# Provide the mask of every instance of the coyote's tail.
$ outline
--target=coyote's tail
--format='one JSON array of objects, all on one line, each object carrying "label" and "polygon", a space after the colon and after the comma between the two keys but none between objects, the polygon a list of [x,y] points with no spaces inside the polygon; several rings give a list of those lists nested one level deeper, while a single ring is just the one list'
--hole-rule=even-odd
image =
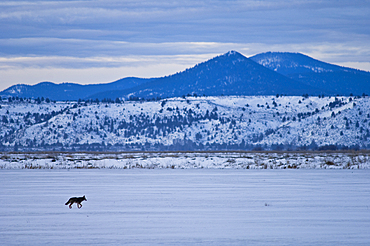
[{"label": "coyote's tail", "polygon": [[69,204],[69,200],[64,204],[67,205]]}]

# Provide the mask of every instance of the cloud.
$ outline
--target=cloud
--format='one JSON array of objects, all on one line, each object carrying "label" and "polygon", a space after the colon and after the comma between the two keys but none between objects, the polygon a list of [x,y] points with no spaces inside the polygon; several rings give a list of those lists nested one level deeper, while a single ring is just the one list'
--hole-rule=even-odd
[{"label": "cloud", "polygon": [[161,60],[168,61],[172,59],[177,63],[179,57],[209,58],[216,55],[224,53],[231,50],[236,50],[248,56],[267,51],[294,52],[300,52],[328,62],[367,62],[370,55],[370,47],[357,42],[337,43],[322,42],[270,44],[262,43],[229,43],[207,42],[174,42],[152,43],[128,42],[100,40],[84,40],[49,38],[26,38],[22,39],[12,39],[0,40],[0,47],[3,52],[0,58],[0,68],[11,67],[60,67],[64,68],[109,67],[119,67],[144,63],[153,62],[157,63]]},{"label": "cloud", "polygon": [[108,56],[150,55],[181,55],[194,54],[219,53],[231,47],[237,47],[241,44],[233,43],[203,42],[158,42],[154,43],[150,42],[131,42],[104,40],[74,39],[46,38],[22,38],[18,39],[0,39],[0,53],[3,57],[22,56],[62,56],[85,57]]},{"label": "cloud", "polygon": [[[33,37],[37,36],[73,39],[108,40],[135,42],[230,42],[283,43],[287,41],[304,42],[309,38],[318,41],[330,41],[345,33],[358,35],[369,34],[364,25],[370,24],[368,16],[369,10],[369,1],[336,1],[335,4],[325,1],[199,1],[192,0],[188,1],[47,1],[27,2],[23,5],[5,6],[0,11],[0,20],[4,23],[16,28],[10,29],[3,25],[3,38],[13,38],[22,34]],[[342,39],[348,40],[352,37],[343,35]]]},{"label": "cloud", "polygon": [[[0,1],[0,84],[25,82],[34,83],[40,80],[67,81],[95,81],[100,77],[104,81],[114,80],[113,75],[117,78],[135,75],[142,77],[160,76],[176,72],[230,50],[236,50],[248,56],[267,51],[300,52],[321,60],[338,64],[352,64],[362,68],[367,67],[370,59],[370,49],[368,43],[370,39],[370,1],[350,0],[327,1],[315,0],[205,0],[169,1],[100,0],[88,1],[78,0],[60,1],[56,0],[12,1]],[[35,75],[43,72],[43,76]],[[94,75],[88,76],[89,72]]]},{"label": "cloud", "polygon": [[219,54],[197,55],[142,55],[120,56],[92,57],[85,57],[81,58],[75,57],[51,56],[35,57],[16,57],[0,58],[0,71],[3,70],[15,69],[30,68],[40,69],[45,68],[57,68],[76,69],[97,68],[102,67],[106,68],[127,67],[141,67],[146,66],[149,64],[176,64],[180,66],[191,66],[217,55]]}]

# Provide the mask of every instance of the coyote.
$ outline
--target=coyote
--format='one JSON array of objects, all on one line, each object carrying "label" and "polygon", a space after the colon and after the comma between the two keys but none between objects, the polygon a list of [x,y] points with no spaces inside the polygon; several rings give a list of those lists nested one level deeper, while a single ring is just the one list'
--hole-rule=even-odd
[{"label": "coyote", "polygon": [[81,208],[82,206],[82,201],[87,201],[86,197],[85,199],[85,194],[83,197],[73,197],[68,200],[65,204],[66,205],[70,204],[69,205],[70,210],[71,209],[74,202],[75,203],[76,203],[78,208]]}]

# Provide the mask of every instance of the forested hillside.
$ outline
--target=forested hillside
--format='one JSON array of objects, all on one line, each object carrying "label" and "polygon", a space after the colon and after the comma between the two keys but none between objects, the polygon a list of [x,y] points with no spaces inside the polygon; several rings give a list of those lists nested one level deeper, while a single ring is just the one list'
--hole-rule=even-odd
[{"label": "forested hillside", "polygon": [[187,97],[179,97],[159,100],[115,101],[88,100],[84,101],[57,102],[48,100],[18,99],[3,99],[0,103],[0,149],[8,151],[19,150],[91,150],[102,151],[155,150],[285,150],[352,149],[370,148],[370,102],[369,97],[329,97],[277,96]]}]

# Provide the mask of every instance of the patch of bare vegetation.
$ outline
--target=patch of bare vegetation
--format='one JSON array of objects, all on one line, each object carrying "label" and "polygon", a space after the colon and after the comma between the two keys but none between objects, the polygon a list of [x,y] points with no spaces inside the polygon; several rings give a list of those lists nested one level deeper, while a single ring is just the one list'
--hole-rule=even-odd
[{"label": "patch of bare vegetation", "polygon": [[8,153],[0,155],[0,169],[51,169],[55,168],[62,169],[89,169],[112,168],[131,169],[135,168],[144,169],[152,169],[165,168],[169,169],[192,168],[219,168],[252,169],[309,169],[313,168],[336,169],[370,169],[370,153],[361,151],[359,152],[286,152],[234,152],[230,151],[224,152],[206,152],[136,152],[128,153],[124,152],[120,153],[116,152],[108,153],[78,152],[64,153],[66,152],[26,153]]}]

